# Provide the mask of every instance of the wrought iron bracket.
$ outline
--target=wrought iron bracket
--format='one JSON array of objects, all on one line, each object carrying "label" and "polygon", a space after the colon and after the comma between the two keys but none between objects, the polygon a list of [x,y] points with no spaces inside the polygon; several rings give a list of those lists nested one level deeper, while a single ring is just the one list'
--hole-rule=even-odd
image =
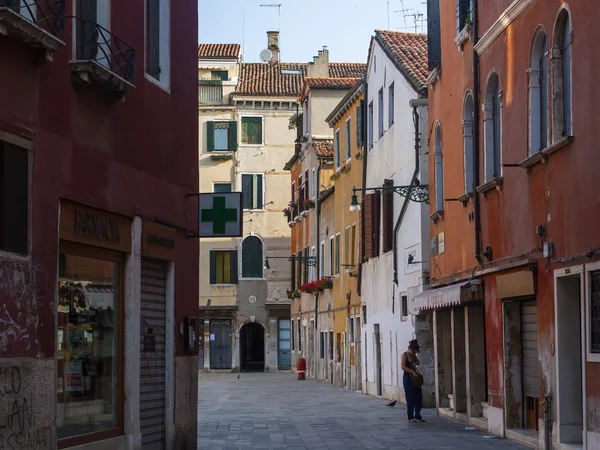
[{"label": "wrought iron bracket", "polygon": [[310,256],[306,257],[302,256],[287,256],[283,257],[265,257],[265,266],[268,266],[268,259],[286,259],[291,262],[291,261],[295,261],[309,266],[314,267],[317,265],[317,256]]},{"label": "wrought iron bracket", "polygon": [[377,187],[353,188],[353,196],[359,191],[363,192],[370,191],[380,191],[385,194],[393,192],[415,202],[429,204],[429,192],[428,185],[424,185],[416,184],[418,185],[406,186],[383,186]]}]

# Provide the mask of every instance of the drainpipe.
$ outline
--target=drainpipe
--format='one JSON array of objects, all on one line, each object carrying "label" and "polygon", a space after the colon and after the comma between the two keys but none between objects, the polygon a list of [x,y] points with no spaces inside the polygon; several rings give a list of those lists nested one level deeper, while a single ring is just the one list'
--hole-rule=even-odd
[{"label": "drainpipe", "polygon": [[[412,99],[409,103],[413,110],[414,138],[415,160],[415,168],[410,182],[410,186],[417,186],[418,175],[420,170],[420,146],[421,142],[420,133],[420,116],[418,110],[419,107],[425,107],[429,104],[427,99]],[[393,254],[394,282],[398,286],[398,272],[397,249],[397,235],[406,213],[410,201],[409,197],[405,197],[402,207],[394,228],[393,241]]]},{"label": "drainpipe", "polygon": [[[362,81],[363,85],[363,96],[364,98],[362,116],[362,130],[363,152],[362,184],[362,189],[366,188],[368,152],[369,152],[368,135],[368,84],[366,80],[366,75],[363,75]],[[362,277],[362,259],[364,256],[361,251],[359,253],[360,257],[357,263],[357,294],[361,297]],[[364,205],[365,192],[364,189],[361,193],[361,201]],[[364,237],[364,231],[361,224],[361,237]],[[364,245],[361,238],[361,249]],[[362,221],[362,214],[365,212],[361,212],[361,223]]]},{"label": "drainpipe", "polygon": [[[481,214],[480,199],[476,189],[479,184],[480,145],[479,138],[479,114],[480,92],[479,88],[480,78],[479,57],[474,48],[473,53],[473,93],[474,100],[473,117],[473,139],[474,147],[473,170],[474,170],[473,177],[474,182],[473,191],[473,198],[475,218],[475,256],[480,266],[484,265],[481,253]],[[478,0],[473,0],[473,47],[478,43]]]}]

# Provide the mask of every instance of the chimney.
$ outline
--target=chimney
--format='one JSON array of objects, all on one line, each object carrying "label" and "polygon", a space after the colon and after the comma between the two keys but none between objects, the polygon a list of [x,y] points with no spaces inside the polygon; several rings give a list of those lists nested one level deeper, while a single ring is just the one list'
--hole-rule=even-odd
[{"label": "chimney", "polygon": [[268,49],[272,52],[273,56],[269,64],[275,64],[279,62],[280,55],[279,42],[279,31],[267,31],[268,41]]},{"label": "chimney", "polygon": [[313,61],[308,63],[307,72],[307,77],[329,77],[329,54],[327,46],[323,46],[323,49],[318,51],[318,55],[313,57]]}]

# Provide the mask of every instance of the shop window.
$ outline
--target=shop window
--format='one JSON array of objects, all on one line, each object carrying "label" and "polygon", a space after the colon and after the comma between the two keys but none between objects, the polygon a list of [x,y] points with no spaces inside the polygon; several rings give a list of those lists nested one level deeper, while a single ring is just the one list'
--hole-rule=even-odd
[{"label": "shop window", "polygon": [[241,178],[242,180],[243,208],[246,209],[263,209],[263,198],[264,194],[263,185],[263,174],[242,174]]},{"label": "shop window", "polygon": [[210,284],[236,284],[238,280],[237,279],[237,251],[233,250],[220,251],[216,250],[210,250]]},{"label": "shop window", "polygon": [[206,139],[208,152],[219,151],[233,151],[237,150],[237,122],[233,121],[226,121],[220,122],[208,121],[206,126],[207,128]]},{"label": "shop window", "polygon": [[0,250],[13,253],[28,254],[28,235],[29,223],[28,219],[29,199],[29,154],[27,150],[5,142],[0,142]]},{"label": "shop window", "polygon": [[242,117],[241,121],[242,125],[242,143],[252,145],[263,145],[263,117]]},{"label": "shop window", "polygon": [[242,243],[242,278],[263,278],[263,245],[261,240],[255,236],[247,236]]},{"label": "shop window", "polygon": [[59,270],[57,348],[57,434],[59,439],[70,438],[95,432],[118,431],[122,423],[122,407],[120,400],[123,389],[122,378],[122,320],[121,263],[96,256],[82,256],[77,251],[75,254],[61,253],[59,259]]}]

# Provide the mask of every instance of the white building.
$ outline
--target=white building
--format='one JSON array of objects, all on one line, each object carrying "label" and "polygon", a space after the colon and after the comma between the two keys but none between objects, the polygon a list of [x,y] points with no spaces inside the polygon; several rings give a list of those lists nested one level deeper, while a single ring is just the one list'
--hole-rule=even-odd
[{"label": "white building", "polygon": [[[425,378],[424,393],[424,405],[431,404],[434,383],[432,334],[429,316],[411,316],[409,306],[413,297],[421,292],[428,279],[429,262],[429,238],[428,207],[426,203],[411,201],[404,196],[390,191],[366,190],[362,197],[362,261],[360,286],[363,314],[362,335],[363,393],[404,401],[400,358],[412,338],[418,338],[421,346],[421,370]],[[365,97],[367,137],[364,161],[366,177],[364,187],[427,185],[427,135],[427,35],[383,31],[377,31],[371,41],[368,62]],[[412,194],[425,191],[415,187]]]}]

